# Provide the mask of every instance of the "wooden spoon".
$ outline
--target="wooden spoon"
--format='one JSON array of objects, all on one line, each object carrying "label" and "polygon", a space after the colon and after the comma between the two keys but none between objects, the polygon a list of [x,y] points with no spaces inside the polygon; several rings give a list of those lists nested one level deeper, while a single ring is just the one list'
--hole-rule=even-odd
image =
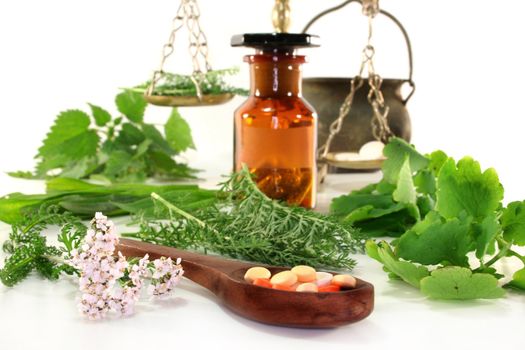
[{"label": "wooden spoon", "polygon": [[[210,290],[221,300],[223,304],[236,313],[244,317],[261,322],[274,325],[307,328],[331,328],[355,322],[365,318],[373,311],[374,291],[372,284],[359,279],[355,288],[338,292],[326,293],[309,293],[282,291],[253,285],[244,281],[244,275],[247,269],[254,266],[265,266],[240,261],[199,254],[173,248],[127,239],[121,239],[117,249],[128,257],[141,257],[148,253],[150,258],[169,257],[175,259],[181,257],[184,270],[184,276]],[[288,268],[266,266],[273,274]]]}]

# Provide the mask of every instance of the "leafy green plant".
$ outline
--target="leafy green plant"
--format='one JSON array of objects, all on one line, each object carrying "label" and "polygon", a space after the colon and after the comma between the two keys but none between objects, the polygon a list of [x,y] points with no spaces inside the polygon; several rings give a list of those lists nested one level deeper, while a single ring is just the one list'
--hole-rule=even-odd
[{"label": "leafy green plant", "polygon": [[90,219],[96,211],[101,211],[111,216],[133,214],[151,215],[155,207],[150,195],[153,192],[159,193],[171,202],[190,212],[198,208],[213,204],[217,199],[215,190],[202,189],[193,184],[151,185],[135,183],[120,183],[105,185],[93,184],[82,180],[58,177],[47,180],[46,185],[46,194],[29,194],[13,193],[0,198],[0,220],[10,224],[14,224],[24,220],[25,216],[43,206],[53,205],[63,211],[68,211],[81,218]]},{"label": "leafy green plant", "polygon": [[[330,212],[342,222],[357,226],[367,237],[386,236],[399,237],[390,243],[368,241],[366,247],[367,254],[381,263],[391,278],[400,279],[417,288],[430,298],[457,299],[496,298],[504,295],[504,290],[498,286],[498,280],[504,277],[492,266],[504,257],[516,257],[525,265],[525,256],[519,254],[513,247],[525,245],[525,202],[512,202],[505,208],[501,202],[503,198],[503,188],[494,169],[481,170],[480,164],[468,156],[456,162],[440,150],[426,156],[417,152],[415,148],[399,138],[393,138],[383,151],[387,158],[383,166],[383,180],[358,191],[333,199]],[[513,274],[509,287],[525,290],[525,267]]]},{"label": "leafy green plant", "polygon": [[[191,75],[183,75],[164,72],[160,80],[155,86],[153,95],[172,96],[196,96],[197,92],[196,87]],[[244,89],[234,87],[226,83],[225,76],[237,74],[238,70],[237,68],[208,71],[198,79],[202,82],[199,84],[202,94],[209,95],[213,95],[229,93],[239,95],[247,95],[248,91]],[[134,91],[144,93],[152,82],[148,81],[132,89]]]},{"label": "leafy green plant", "polygon": [[359,233],[351,225],[338,223],[330,217],[310,211],[300,207],[289,207],[268,198],[260,191],[252,180],[250,172],[246,168],[231,176],[223,185],[219,193],[220,200],[213,205],[202,208],[191,213],[176,205],[157,194],[152,194],[157,206],[156,218],[149,217],[141,222],[141,229],[137,232],[124,235],[158,244],[199,251],[204,253],[211,252],[235,258],[269,264],[291,266],[300,264],[351,269],[356,263],[349,255],[363,249],[363,241]]},{"label": "leafy green plant", "polygon": [[[64,258],[69,257],[73,249],[77,249],[86,233],[87,227],[77,218],[69,213],[61,213],[55,206],[43,207],[24,217],[23,221],[11,226],[10,238],[3,243],[3,249],[8,255],[0,272],[0,281],[7,286],[13,286],[23,280],[33,271],[37,271],[39,275],[47,279],[54,280],[58,279],[62,273],[70,275],[76,273],[76,270],[64,262]],[[56,225],[60,226],[60,232],[58,236],[60,247],[48,245],[46,237],[41,234],[47,227]]]},{"label": "leafy green plant", "polygon": [[78,179],[93,177],[107,181],[128,182],[142,181],[150,177],[166,179],[194,178],[195,170],[182,163],[175,161],[173,157],[190,148],[195,148],[189,126],[175,108],[164,126],[164,136],[155,125],[144,122],[144,116],[147,104],[142,95],[136,92],[125,90],[117,95],[115,100],[120,116],[113,118],[109,112],[101,107],[89,103],[90,115],[80,110],[68,110],[59,114],[35,157],[38,163],[34,172],[10,172],[10,176],[26,178],[46,178],[51,176],[66,177]]}]

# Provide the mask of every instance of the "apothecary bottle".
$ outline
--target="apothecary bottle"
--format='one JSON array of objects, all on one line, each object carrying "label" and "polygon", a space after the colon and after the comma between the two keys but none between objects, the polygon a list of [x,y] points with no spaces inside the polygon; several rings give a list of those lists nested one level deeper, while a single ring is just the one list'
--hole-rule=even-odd
[{"label": "apothecary bottle", "polygon": [[284,201],[291,205],[298,205],[309,208],[315,207],[317,178],[316,157],[317,122],[315,110],[301,95],[302,66],[305,62],[305,56],[296,54],[297,47],[318,46],[312,42],[312,36],[305,34],[273,33],[271,34],[246,34],[232,37],[232,45],[254,47],[256,52],[243,58],[250,66],[250,75],[251,81],[249,98],[234,112],[234,166],[237,171],[245,164],[253,174],[258,188],[271,198]]}]

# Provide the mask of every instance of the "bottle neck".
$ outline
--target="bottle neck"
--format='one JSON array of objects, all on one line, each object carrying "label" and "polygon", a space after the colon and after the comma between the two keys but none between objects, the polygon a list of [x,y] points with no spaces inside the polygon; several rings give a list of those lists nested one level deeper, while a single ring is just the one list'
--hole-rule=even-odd
[{"label": "bottle neck", "polygon": [[251,95],[258,97],[301,97],[302,92],[301,88],[302,82],[302,65],[305,61],[305,56],[299,56],[290,51],[284,52],[266,52],[260,51],[253,55],[245,56],[245,61],[250,64],[250,79],[251,77],[250,89]]}]

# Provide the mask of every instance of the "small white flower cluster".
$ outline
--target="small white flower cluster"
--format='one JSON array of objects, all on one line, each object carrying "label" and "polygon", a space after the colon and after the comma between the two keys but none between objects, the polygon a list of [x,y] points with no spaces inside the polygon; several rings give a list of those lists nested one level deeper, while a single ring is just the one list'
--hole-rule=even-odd
[{"label": "small white flower cluster", "polygon": [[161,257],[153,262],[154,267],[154,271],[152,275],[152,282],[150,286],[150,293],[156,296],[164,296],[169,294],[177,284],[181,277],[176,273],[174,275],[173,271],[178,271],[175,266],[180,266],[181,260],[179,257],[175,263],[169,258]]},{"label": "small white flower cluster", "polygon": [[156,296],[163,296],[170,292],[179,281],[183,273],[179,258],[175,263],[169,258],[161,258],[150,262],[147,254],[136,263],[129,263],[119,251],[118,258],[114,256],[116,246],[119,242],[113,222],[108,220],[102,213],[97,212],[87,233],[84,243],[79,250],[72,252],[70,264],[79,270],[80,274],[79,281],[79,287],[82,293],[79,310],[90,319],[103,319],[109,311],[113,310],[122,315],[129,315],[133,313],[135,304],[139,299],[145,278],[152,278],[151,293]]}]

